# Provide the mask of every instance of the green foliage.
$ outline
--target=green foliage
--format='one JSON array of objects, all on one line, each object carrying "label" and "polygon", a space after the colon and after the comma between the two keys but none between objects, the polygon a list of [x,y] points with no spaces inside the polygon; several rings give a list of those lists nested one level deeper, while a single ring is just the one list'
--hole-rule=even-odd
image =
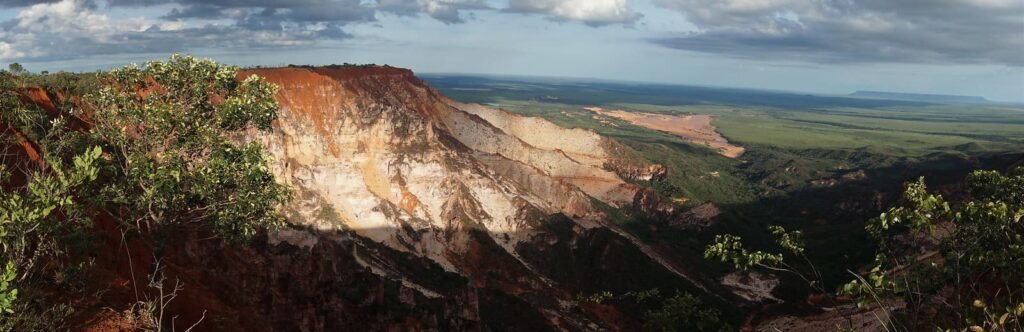
[{"label": "green foliage", "polygon": [[578,294],[575,299],[576,302],[584,303],[582,302],[590,303],[601,304],[607,301],[615,298],[615,296],[612,292],[608,291],[604,291],[585,296],[582,294]]},{"label": "green foliage", "polygon": [[219,65],[212,61],[174,55],[168,62],[151,61],[142,68],[133,66],[112,70],[103,76],[104,88],[88,98],[95,104],[93,138],[108,149],[112,165],[109,178],[113,179],[106,190],[113,202],[127,211],[120,215],[127,225],[159,233],[166,228],[196,223],[206,224],[228,241],[244,241],[254,236],[259,228],[275,228],[285,221],[277,209],[290,198],[288,190],[275,182],[269,167],[269,159],[257,143],[240,143],[238,137],[244,129],[269,130],[277,112],[276,87],[256,75],[239,82],[236,78],[237,67]]},{"label": "green foliage", "polygon": [[[41,161],[5,159],[0,169],[0,277],[0,317],[0,330],[61,330],[61,324],[71,311],[70,306],[54,304],[51,290],[75,291],[90,265],[88,247],[95,245],[92,223],[98,210],[122,221],[122,226],[152,241],[156,253],[175,236],[177,227],[192,224],[204,225],[228,241],[239,242],[252,238],[261,228],[275,227],[283,222],[278,208],[291,197],[289,191],[273,179],[266,153],[260,145],[242,141],[244,131],[269,129],[277,113],[276,87],[255,76],[238,82],[235,68],[189,57],[174,56],[168,62],[151,62],[143,68],[132,66],[98,75],[60,73],[43,75],[0,73],[0,121],[8,128],[3,139],[26,138],[44,155]],[[58,111],[56,117],[20,100],[21,88],[42,86],[52,94],[85,98],[72,103],[56,99]],[[80,104],[89,108],[92,128],[70,127],[71,116],[81,115]]]},{"label": "green foliage", "polygon": [[[941,195],[929,194],[922,178],[907,185],[903,205],[892,208],[868,224],[867,228],[880,242],[875,265],[865,276],[842,287],[841,292],[858,297],[860,305],[870,305],[882,297],[902,297],[908,305],[908,312],[913,313],[926,309],[941,311],[959,319],[934,323],[946,327],[962,324],[992,330],[1019,328],[1024,307],[1018,305],[1024,292],[1024,231],[1024,174],[1019,169],[1015,175],[1005,176],[993,171],[977,171],[968,176],[965,183],[972,198],[952,208]],[[923,294],[945,294],[938,309],[935,300]]]},{"label": "green foliage", "polygon": [[647,312],[644,317],[644,329],[650,331],[730,331],[731,329],[727,323],[723,321],[719,312],[704,305],[700,299],[690,294],[679,292],[662,303],[660,308]]},{"label": "green foliage", "polygon": [[[83,73],[65,72],[61,71],[56,73],[42,73],[37,75],[29,74],[24,74],[17,77],[20,85],[26,87],[38,87],[44,89],[52,94],[58,94],[66,97],[83,96],[98,90],[100,86],[99,77],[99,73]],[[57,105],[60,106],[72,106],[70,105]],[[60,103],[60,100],[55,101]]]},{"label": "green foliage", "polygon": [[684,196],[685,192],[683,189],[676,186],[671,183],[672,182],[661,180],[653,180],[646,183],[650,185],[650,187],[660,194],[666,197],[680,197]]},{"label": "green foliage", "polygon": [[1013,176],[1004,176],[994,171],[977,171],[969,175],[966,182],[970,193],[979,200],[986,201],[999,201],[1012,206],[1024,206],[1024,168],[1017,168]]},{"label": "green foliage", "polygon": [[787,231],[782,226],[773,225],[768,227],[772,234],[777,237],[777,243],[784,249],[794,254],[802,254],[804,251],[804,245],[801,231]]},{"label": "green foliage", "polygon": [[17,298],[18,294],[18,290],[14,288],[12,284],[15,278],[16,272],[14,262],[8,262],[4,265],[4,269],[0,275],[0,317],[2,317],[6,314],[10,314],[14,313],[14,302]]},{"label": "green foliage", "polygon": [[731,264],[735,269],[746,270],[756,267],[772,271],[789,273],[800,278],[810,287],[820,292],[824,292],[824,280],[816,267],[804,253],[805,247],[801,231],[788,231],[781,226],[773,225],[768,229],[775,237],[775,245],[786,251],[791,256],[801,259],[804,265],[794,265],[785,260],[785,256],[781,253],[771,253],[758,250],[750,250],[746,248],[739,236],[729,234],[717,235],[712,243],[706,247],[704,257],[708,259],[716,259],[722,262]]},{"label": "green foliage", "polygon": [[6,315],[0,315],[0,331],[7,332],[36,331],[70,331],[73,327],[68,325],[68,319],[76,311],[73,307],[66,303],[53,303],[38,297],[31,298],[27,296],[23,298],[19,297],[18,301],[14,305],[14,314]]},{"label": "green foliage", "polygon": [[663,332],[676,331],[732,331],[731,326],[723,319],[720,311],[708,306],[699,298],[689,293],[677,291],[670,297],[665,298],[660,290],[655,288],[641,291],[632,291],[617,295],[609,291],[604,291],[589,295],[577,294],[575,301],[579,303],[603,304],[613,302],[625,306],[640,308],[648,308],[643,315],[643,326],[645,331],[659,331]]},{"label": "green foliage", "polygon": [[712,259],[718,259],[719,261],[729,263],[738,269],[747,270],[754,266],[771,267],[782,263],[783,259],[782,254],[772,253],[767,253],[759,250],[753,251],[746,249],[743,244],[741,237],[730,234],[716,235],[713,243],[707,246],[704,254],[705,258]]},{"label": "green foliage", "polygon": [[19,63],[15,62],[8,65],[8,71],[12,74],[16,75],[20,75],[26,73],[26,72],[25,68]]},{"label": "green foliage", "polygon": [[907,185],[904,194],[905,206],[901,206],[892,208],[867,224],[866,228],[869,233],[877,238],[882,237],[884,232],[889,230],[898,225],[911,230],[925,232],[930,232],[934,230],[934,220],[945,220],[949,218],[952,212],[948,203],[940,196],[927,193],[923,176],[916,181]]},{"label": "green foliage", "polygon": [[3,124],[21,131],[24,135],[34,131],[35,127],[39,127],[45,124],[43,112],[29,108],[22,104],[16,90],[17,84],[12,77],[5,77],[0,72],[0,120]]},{"label": "green foliage", "polygon": [[[66,239],[82,236],[90,224],[90,212],[87,207],[80,205],[77,197],[87,195],[89,185],[96,181],[98,174],[97,162],[101,151],[97,146],[73,158],[72,165],[66,166],[58,159],[50,157],[49,169],[30,170],[28,184],[15,190],[0,191],[0,262],[5,262],[0,281],[0,315],[12,313],[16,306],[14,301],[18,299],[17,283],[29,281],[32,276],[44,271],[47,260],[65,257],[74,253],[68,247]],[[0,164],[0,178],[8,180],[10,172]]]}]

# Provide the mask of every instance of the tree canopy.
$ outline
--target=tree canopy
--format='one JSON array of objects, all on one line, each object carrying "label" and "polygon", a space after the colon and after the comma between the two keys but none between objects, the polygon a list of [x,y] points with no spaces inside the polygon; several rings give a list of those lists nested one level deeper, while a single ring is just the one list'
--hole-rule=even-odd
[{"label": "tree canopy", "polygon": [[264,149],[257,143],[243,143],[239,137],[244,129],[269,130],[277,112],[276,87],[255,75],[241,81],[236,80],[237,67],[220,65],[210,60],[174,56],[167,62],[151,62],[142,67],[130,66],[105,73],[101,90],[88,98],[95,110],[91,116],[95,126],[89,136],[109,153],[108,183],[105,192],[120,210],[112,213],[131,225],[153,230],[164,227],[200,222],[210,226],[221,236],[232,241],[250,239],[260,227],[276,227],[284,221],[277,208],[289,198],[285,187],[275,182]]}]

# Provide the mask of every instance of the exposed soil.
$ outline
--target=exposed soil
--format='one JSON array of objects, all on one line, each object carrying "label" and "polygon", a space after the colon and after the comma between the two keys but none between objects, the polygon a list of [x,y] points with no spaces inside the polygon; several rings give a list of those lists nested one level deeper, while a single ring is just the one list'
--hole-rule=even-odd
[{"label": "exposed soil", "polygon": [[748,301],[758,302],[767,301],[780,301],[772,295],[772,291],[780,284],[779,280],[773,276],[754,271],[745,272],[737,271],[728,274],[721,279],[721,284],[727,287],[735,294]]},{"label": "exposed soil", "polygon": [[745,148],[731,144],[717,132],[715,126],[711,124],[711,115],[691,115],[679,116],[638,112],[629,112],[621,110],[607,110],[597,107],[587,107],[585,109],[601,115],[614,117],[642,127],[672,134],[694,143],[707,146],[715,150],[720,154],[729,158],[737,158],[745,152]]},{"label": "exposed soil", "polygon": [[721,211],[718,206],[710,202],[708,202],[697,206],[682,214],[669,222],[670,226],[680,229],[703,229],[713,225]]}]

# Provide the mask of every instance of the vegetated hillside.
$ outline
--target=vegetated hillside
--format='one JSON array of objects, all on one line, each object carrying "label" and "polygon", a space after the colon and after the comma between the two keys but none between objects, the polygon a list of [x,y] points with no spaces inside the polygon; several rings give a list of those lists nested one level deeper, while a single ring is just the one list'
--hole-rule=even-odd
[{"label": "vegetated hillside", "polygon": [[[582,330],[635,329],[650,323],[652,315],[667,315],[661,323],[687,327],[689,315],[700,315],[706,321],[738,320],[743,301],[691,266],[686,258],[645,243],[612,222],[621,213],[662,219],[679,211],[656,192],[636,184],[662,180],[665,168],[645,160],[627,147],[587,130],[565,129],[543,120],[450,101],[406,70],[380,66],[340,67],[255,69],[238,73],[240,83],[255,75],[278,86],[276,117],[269,132],[252,128],[223,134],[240,143],[257,142],[270,154],[273,175],[294,192],[294,200],[284,207],[288,222],[283,229],[256,233],[250,243],[222,241],[216,228],[192,227],[162,231],[158,242],[148,231],[127,237],[117,216],[99,212],[89,233],[95,236],[78,286],[48,282],[23,284],[19,313],[25,317],[50,303],[69,303],[54,322],[101,329],[124,329],[145,316],[152,303],[180,324],[198,323],[199,330],[337,330],[341,329],[536,330]],[[92,135],[96,107],[110,100],[72,95],[36,88],[15,87],[5,91],[20,97],[19,109],[39,116],[39,123],[70,121],[65,129],[47,129],[50,135]],[[22,157],[3,160],[12,170],[38,159],[43,150],[60,151],[42,136],[26,137],[18,128],[4,127],[4,137],[13,140],[9,150]],[[173,74],[158,86],[147,80],[134,80],[148,88],[122,93],[125,103],[173,101],[164,88],[176,84]],[[126,129],[125,143],[142,138],[148,124]],[[188,61],[172,57],[171,71],[191,66]],[[116,154],[97,149],[96,164]],[[6,188],[20,191],[25,181],[13,179]],[[130,106],[123,112],[159,112]],[[686,308],[670,306],[668,301],[686,301]],[[215,106],[221,94],[210,97]]]},{"label": "vegetated hillside", "polygon": [[[749,278],[732,274],[733,269],[699,259],[717,234],[738,234],[755,249],[774,250],[779,247],[767,226],[779,226],[803,232],[807,256],[821,274],[825,289],[831,290],[850,280],[849,271],[859,271],[875,257],[875,247],[863,225],[900,200],[903,183],[924,175],[931,189],[956,196],[963,194],[961,184],[966,175],[976,169],[1010,170],[1024,158],[1024,115],[1019,108],[976,105],[944,105],[882,100],[852,101],[848,98],[826,99],[788,94],[781,100],[767,98],[762,104],[752,100],[769,93],[721,89],[736,95],[710,94],[702,101],[675,94],[687,87],[663,88],[638,84],[542,82],[527,80],[431,76],[427,79],[458,99],[483,103],[522,115],[542,117],[565,127],[590,129],[624,144],[643,157],[666,167],[666,181],[646,184],[685,206],[669,223],[631,216],[616,216],[619,224],[645,240],[679,255],[688,255],[704,271],[719,275],[716,281],[741,280],[737,285],[752,295],[772,284],[765,274]],[[684,116],[703,113],[712,117],[712,124],[732,143],[748,149],[738,161],[716,155],[713,150],[664,133],[614,119],[595,117],[593,106],[630,112]],[[807,283],[788,273],[768,272],[782,281],[770,294],[790,304],[753,311],[748,322],[751,327],[781,317],[821,313],[823,307],[835,306],[805,287]],[[845,314],[873,315],[852,309]]]},{"label": "vegetated hillside", "polygon": [[[914,132],[888,136],[892,129],[855,114],[914,118],[917,112],[831,108],[825,99],[802,100],[789,94],[780,102],[828,109],[783,111],[709,108],[723,136],[748,148],[740,159],[727,158],[675,136],[607,118],[603,123],[581,105],[532,100],[502,105],[519,113],[449,99],[405,69],[373,65],[252,69],[225,76],[242,85],[221,82],[229,91],[184,100],[202,107],[165,114],[168,90],[145,79],[128,79],[144,88],[121,93],[127,121],[150,116],[188,128],[199,123],[176,118],[183,114],[233,129],[219,134],[249,151],[252,142],[269,156],[269,165],[247,170],[250,175],[268,171],[295,195],[282,211],[287,221],[282,229],[255,232],[246,243],[226,241],[218,227],[186,227],[163,232],[158,243],[151,232],[129,233],[116,214],[96,214],[86,259],[21,287],[20,313],[53,306],[52,320],[103,330],[127,329],[152,312],[154,302],[178,280],[181,287],[163,309],[181,326],[198,322],[197,330],[625,330],[650,329],[717,330],[731,325],[798,324],[837,303],[790,275],[773,271],[742,273],[702,257],[705,249],[719,233],[737,234],[754,247],[777,247],[765,226],[778,225],[804,232],[809,261],[818,265],[826,288],[848,279],[847,269],[857,269],[873,257],[862,224],[898,199],[901,182],[924,174],[940,190],[955,193],[964,173],[977,168],[1008,168],[1021,154],[1003,149],[1020,143],[1014,120],[1005,124],[969,123],[997,129],[984,138],[944,128],[939,122],[913,123]],[[4,125],[7,169],[14,170],[3,192],[18,196],[49,153],[75,149],[80,135],[94,133],[96,108],[111,101],[94,95],[113,78],[54,87],[49,77],[23,77],[3,91],[24,106],[34,128]],[[231,94],[268,90],[252,87],[254,76],[278,87],[257,109],[273,109],[267,128],[234,125],[240,101]],[[176,77],[207,74],[193,61],[173,57],[162,87],[180,88],[216,80],[213,74],[180,85]],[[129,144],[155,129],[173,131],[156,122],[104,129]],[[686,113],[668,106],[613,104],[617,108],[665,114]],[[917,142],[903,150],[877,149],[878,136]],[[800,128],[834,140],[793,139],[783,128]],[[102,155],[90,160],[101,165],[114,159],[117,146],[100,144]],[[954,148],[937,147],[921,137],[958,143]],[[125,199],[95,205],[102,210],[114,203],[123,214]],[[832,126],[838,117],[858,125],[854,128]],[[917,105],[876,101],[848,105]],[[866,317],[874,312],[847,308],[844,312]],[[156,174],[169,183],[181,173]],[[167,143],[157,138],[146,145],[161,148]],[[161,153],[148,153],[135,158],[163,158]],[[510,102],[487,94],[479,100]],[[267,177],[245,177],[257,184]],[[740,136],[744,128],[762,128]]]}]

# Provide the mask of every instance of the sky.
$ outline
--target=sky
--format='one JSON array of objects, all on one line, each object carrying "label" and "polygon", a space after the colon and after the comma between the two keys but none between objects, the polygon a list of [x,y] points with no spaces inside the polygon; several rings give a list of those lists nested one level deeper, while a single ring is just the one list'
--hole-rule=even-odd
[{"label": "sky", "polygon": [[19,62],[31,71],[95,70],[168,57],[171,53],[188,53],[238,65],[377,63],[409,68],[419,73],[454,73],[564,77],[764,89],[841,95],[861,89],[919,93],[976,95],[999,101],[1024,102],[1024,0],[205,0],[0,0],[0,64]]}]

